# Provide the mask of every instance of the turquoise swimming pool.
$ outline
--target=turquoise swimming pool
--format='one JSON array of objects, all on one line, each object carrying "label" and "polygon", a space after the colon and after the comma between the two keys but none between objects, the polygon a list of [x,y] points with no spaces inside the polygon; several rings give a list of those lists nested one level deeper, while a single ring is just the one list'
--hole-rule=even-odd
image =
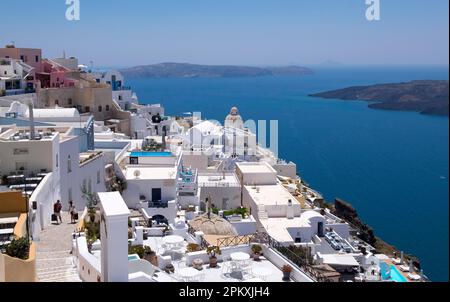
[{"label": "turquoise swimming pool", "polygon": [[172,153],[170,152],[131,152],[130,155],[132,157],[171,157],[172,155]]},{"label": "turquoise swimming pool", "polygon": [[382,275],[383,280],[387,281],[402,282],[408,282],[406,278],[400,273],[394,265],[390,265],[390,274],[384,275]]},{"label": "turquoise swimming pool", "polygon": [[131,254],[133,255],[128,255],[128,261],[138,260],[140,259],[138,255],[136,254]]}]

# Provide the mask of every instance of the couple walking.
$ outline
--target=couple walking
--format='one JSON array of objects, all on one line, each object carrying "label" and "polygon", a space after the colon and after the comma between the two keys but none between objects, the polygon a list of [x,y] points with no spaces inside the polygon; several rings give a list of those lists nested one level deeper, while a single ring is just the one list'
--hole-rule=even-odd
[{"label": "couple walking", "polygon": [[[54,221],[58,224],[61,224],[62,222],[62,218],[61,214],[62,208],[62,204],[60,200],[56,200],[58,201],[54,204],[54,213],[52,219],[52,221]],[[69,212],[71,216],[71,223],[74,224],[78,219],[78,214],[75,206],[73,202],[71,200],[69,203]]]}]

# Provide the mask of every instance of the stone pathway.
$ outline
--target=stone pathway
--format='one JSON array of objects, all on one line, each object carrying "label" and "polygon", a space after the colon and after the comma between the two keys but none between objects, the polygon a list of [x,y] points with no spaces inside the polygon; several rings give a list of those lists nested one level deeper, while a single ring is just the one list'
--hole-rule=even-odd
[{"label": "stone pathway", "polygon": [[50,224],[47,228],[40,233],[40,239],[37,243],[37,255],[36,262],[38,278],[40,282],[81,282],[76,268],[74,259],[70,253],[72,249],[72,232],[76,229],[76,224],[70,224],[70,214],[65,212],[62,215],[63,223],[59,225]]}]

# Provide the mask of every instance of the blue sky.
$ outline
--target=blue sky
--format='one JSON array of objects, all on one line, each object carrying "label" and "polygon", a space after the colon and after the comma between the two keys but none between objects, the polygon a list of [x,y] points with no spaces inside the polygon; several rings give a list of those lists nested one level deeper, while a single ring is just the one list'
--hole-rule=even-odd
[{"label": "blue sky", "polygon": [[81,21],[70,22],[65,19],[65,0],[23,0],[7,2],[8,8],[1,13],[0,44],[7,44],[14,40],[17,46],[43,48],[45,57],[61,56],[64,49],[68,55],[79,57],[85,65],[91,60],[98,66],[125,66],[166,62],[184,62],[208,64],[276,65],[296,64],[315,65],[329,60],[351,65],[448,65],[449,47],[449,0],[381,0],[381,21],[369,23],[365,18],[365,0],[161,0],[81,0]]}]

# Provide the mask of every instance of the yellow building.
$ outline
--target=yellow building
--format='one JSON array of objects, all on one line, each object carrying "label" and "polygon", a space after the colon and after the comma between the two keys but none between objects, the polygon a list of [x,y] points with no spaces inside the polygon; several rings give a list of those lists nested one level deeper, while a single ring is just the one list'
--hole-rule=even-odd
[{"label": "yellow building", "polygon": [[[17,238],[28,236],[27,231],[27,201],[22,192],[12,191],[8,191],[6,192],[0,192],[0,221],[3,221],[5,225],[13,226],[13,235]],[[24,260],[16,258],[0,253],[0,282],[33,282],[37,281],[36,266],[36,245],[32,242],[30,246],[28,259]]]}]

